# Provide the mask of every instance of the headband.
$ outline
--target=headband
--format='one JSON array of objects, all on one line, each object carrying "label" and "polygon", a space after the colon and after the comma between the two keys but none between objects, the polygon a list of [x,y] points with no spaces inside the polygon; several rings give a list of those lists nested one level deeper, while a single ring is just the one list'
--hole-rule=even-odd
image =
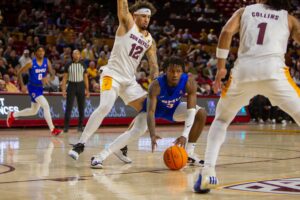
[{"label": "headband", "polygon": [[134,14],[139,15],[150,15],[151,17],[151,10],[147,8],[142,8],[138,9],[138,10],[134,12]]}]

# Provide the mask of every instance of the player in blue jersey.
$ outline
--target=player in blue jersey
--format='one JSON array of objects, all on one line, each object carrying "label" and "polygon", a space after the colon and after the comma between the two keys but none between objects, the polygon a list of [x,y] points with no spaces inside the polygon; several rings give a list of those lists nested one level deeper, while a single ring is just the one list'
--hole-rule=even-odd
[{"label": "player in blue jersey", "polygon": [[[118,154],[120,148],[126,145],[130,142],[136,139],[146,132],[148,127],[150,132],[152,147],[153,152],[157,144],[156,141],[161,138],[155,133],[155,118],[161,118],[173,122],[185,122],[184,129],[182,135],[177,138],[174,143],[181,146],[186,147],[190,164],[202,165],[203,163],[194,153],[195,144],[201,133],[205,124],[206,118],[206,114],[205,110],[196,105],[197,96],[196,91],[197,83],[184,72],[184,62],[179,57],[171,57],[168,61],[164,63],[164,67],[165,73],[160,76],[155,80],[150,85],[148,98],[144,101],[144,105],[142,110],[134,120],[132,126],[99,154],[93,157],[91,161],[91,168],[103,169],[103,162],[107,157],[113,153],[125,163],[131,163],[131,159],[127,156],[126,152],[122,155]],[[183,102],[182,97],[187,93],[187,102]]]},{"label": "player in blue jersey", "polygon": [[[31,116],[36,115],[40,107],[42,107],[44,114],[45,119],[48,125],[52,135],[56,136],[60,134],[61,130],[55,128],[52,121],[49,105],[47,99],[43,95],[43,85],[49,85],[49,81],[54,80],[54,75],[52,67],[50,61],[44,57],[45,51],[42,46],[38,46],[35,51],[35,57],[32,61],[21,68],[18,73],[18,80],[20,84],[22,93],[26,93],[28,89],[28,93],[31,98],[31,107],[22,110],[18,112],[9,112],[7,118],[7,127],[11,127],[15,119],[16,118],[26,116]],[[23,82],[22,74],[27,71],[29,72],[29,81],[27,85],[27,90]],[[49,73],[51,77],[47,77],[47,73]]]}]

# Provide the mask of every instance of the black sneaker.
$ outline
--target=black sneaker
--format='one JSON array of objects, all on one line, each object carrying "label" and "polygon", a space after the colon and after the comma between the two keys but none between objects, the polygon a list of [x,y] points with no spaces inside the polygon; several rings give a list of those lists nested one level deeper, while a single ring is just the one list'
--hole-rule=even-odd
[{"label": "black sneaker", "polygon": [[188,162],[186,162],[190,165],[204,166],[204,160],[200,160],[197,156],[193,155],[188,157]]},{"label": "black sneaker", "polygon": [[126,146],[119,150],[119,151],[113,153],[120,159],[120,160],[127,164],[132,163],[132,161],[127,155],[128,149],[127,144]]},{"label": "black sneaker", "polygon": [[78,160],[79,156],[79,154],[83,152],[84,150],[84,146],[85,148],[84,144],[80,143],[76,143],[78,144],[72,145],[73,147],[69,152],[69,156],[75,160]]}]

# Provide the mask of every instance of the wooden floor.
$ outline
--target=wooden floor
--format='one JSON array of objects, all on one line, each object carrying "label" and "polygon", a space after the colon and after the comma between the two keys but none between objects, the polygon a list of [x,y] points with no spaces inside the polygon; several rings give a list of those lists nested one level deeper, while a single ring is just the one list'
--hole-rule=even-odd
[{"label": "wooden floor", "polygon": [[[163,150],[170,146],[182,129],[182,126],[171,126],[159,127],[157,131],[163,138],[159,143],[159,148],[155,153],[151,153],[148,134],[129,144],[129,156],[133,159],[134,163],[125,165],[112,155],[105,163],[105,169],[97,170],[89,168],[90,157],[101,150],[127,128],[125,127],[112,128],[108,127],[100,128],[96,134],[91,138],[84,152],[78,161],[71,160],[67,154],[70,148],[70,143],[75,143],[79,136],[75,129],[64,135],[57,137],[51,137],[47,129],[0,129],[0,199],[34,199],[38,200],[59,199],[127,199],[150,200],[175,199],[189,200],[193,199],[210,200],[245,200],[262,199],[283,200],[300,199],[300,129],[294,124],[284,126],[280,124],[274,125],[264,125],[251,124],[247,125],[236,125],[230,126],[226,141],[221,150],[217,168],[217,173],[221,183],[220,187],[209,194],[201,195],[193,193],[192,188],[201,168],[193,166],[187,167],[180,171],[169,171],[164,165],[162,158]],[[196,151],[202,158],[204,152],[208,126],[197,143]]]}]

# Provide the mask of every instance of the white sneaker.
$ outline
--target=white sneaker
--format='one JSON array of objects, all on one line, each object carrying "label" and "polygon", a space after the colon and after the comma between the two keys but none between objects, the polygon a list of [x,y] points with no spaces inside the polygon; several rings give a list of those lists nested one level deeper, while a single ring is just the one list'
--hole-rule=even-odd
[{"label": "white sneaker", "polygon": [[99,157],[95,157],[97,156],[91,158],[91,163],[90,167],[94,169],[102,169],[103,167],[103,160]]},{"label": "white sneaker", "polygon": [[193,154],[194,155],[190,155],[189,154],[187,163],[192,166],[199,166],[203,167],[204,165],[204,160],[200,160],[197,155]]},{"label": "white sneaker", "polygon": [[272,123],[275,124],[276,124],[276,119],[272,119]]},{"label": "white sneaker", "polygon": [[201,173],[199,175],[198,179],[195,184],[194,187],[194,191],[198,193],[206,193],[210,192],[210,189],[214,189],[218,187],[219,182],[216,176],[215,169],[213,168],[203,168]]},{"label": "white sneaker", "polygon": [[127,153],[128,149],[126,145],[125,147],[121,149],[116,152],[114,152],[115,157],[116,156],[122,161],[127,164],[132,163],[132,161],[127,155]]}]

